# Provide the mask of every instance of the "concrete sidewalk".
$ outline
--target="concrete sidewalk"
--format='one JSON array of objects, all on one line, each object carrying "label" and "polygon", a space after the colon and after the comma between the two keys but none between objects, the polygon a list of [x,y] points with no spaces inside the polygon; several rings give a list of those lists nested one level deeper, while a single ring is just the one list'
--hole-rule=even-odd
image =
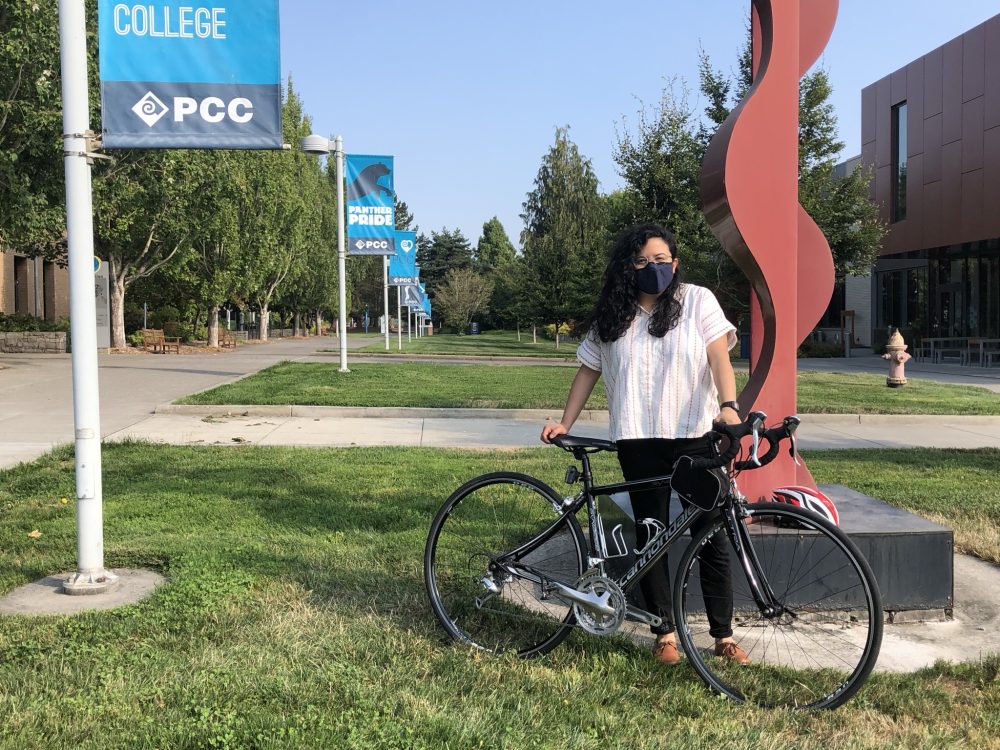
[{"label": "concrete sidewalk", "polygon": [[[99,354],[99,369],[102,437],[118,432],[149,417],[158,404],[235,380],[284,360],[301,360],[310,356],[320,347],[337,347],[337,338],[325,337],[321,339],[276,339],[264,344],[250,343],[225,353],[171,354]],[[5,354],[0,354],[0,454],[0,469],[37,458],[55,445],[73,442],[72,372],[70,355]],[[355,349],[379,339],[348,337],[348,346]]]},{"label": "concrete sidewalk", "polygon": [[[297,406],[193,406],[164,404],[156,408],[156,413],[107,436],[109,440],[139,439],[175,444],[329,446],[378,446],[385,445],[487,449],[509,449],[541,446],[539,435],[545,421],[559,418],[561,410],[528,410],[369,408]],[[798,436],[800,449],[887,448],[933,447],[938,448],[1000,448],[1000,417],[932,417],[865,415],[804,415]],[[607,438],[607,412],[593,411],[584,413],[574,427],[573,434]]]}]

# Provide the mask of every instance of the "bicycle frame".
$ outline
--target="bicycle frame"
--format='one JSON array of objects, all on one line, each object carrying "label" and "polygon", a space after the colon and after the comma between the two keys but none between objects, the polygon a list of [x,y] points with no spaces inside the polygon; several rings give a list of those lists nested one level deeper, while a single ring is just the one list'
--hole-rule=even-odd
[{"label": "bicycle frame", "polygon": [[[594,485],[589,459],[585,451],[573,454],[584,465],[581,474],[583,491],[554,508],[560,516],[536,537],[506,554],[500,564],[505,567],[504,560],[516,560],[538,548],[554,536],[570,514],[576,514],[586,505],[588,514],[588,528],[591,551],[595,554],[605,554],[604,534],[594,496],[625,491],[640,491],[669,486],[672,474],[604,485]],[[784,611],[764,576],[745,527],[741,522],[743,499],[732,484],[719,508],[726,521],[727,533],[743,569],[752,595],[762,614],[766,617],[778,616]],[[657,532],[638,553],[637,561],[623,574],[614,580],[624,592],[630,590],[668,551],[705,511],[691,504],[667,527]],[[530,572],[529,579],[539,584],[552,583],[543,575],[526,566],[518,564],[521,570]],[[605,558],[591,556],[588,561],[591,567],[596,567],[600,575],[605,576]],[[558,588],[565,588],[560,582],[554,582]],[[650,613],[642,612],[649,617],[659,619]]]}]

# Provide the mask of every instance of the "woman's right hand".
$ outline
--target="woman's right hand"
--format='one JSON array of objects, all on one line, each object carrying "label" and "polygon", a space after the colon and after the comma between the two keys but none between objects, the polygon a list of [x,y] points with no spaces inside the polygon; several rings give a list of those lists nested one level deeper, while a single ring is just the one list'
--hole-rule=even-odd
[{"label": "woman's right hand", "polygon": [[541,433],[541,441],[548,444],[552,443],[552,439],[560,435],[566,434],[569,430],[560,422],[545,424]]}]

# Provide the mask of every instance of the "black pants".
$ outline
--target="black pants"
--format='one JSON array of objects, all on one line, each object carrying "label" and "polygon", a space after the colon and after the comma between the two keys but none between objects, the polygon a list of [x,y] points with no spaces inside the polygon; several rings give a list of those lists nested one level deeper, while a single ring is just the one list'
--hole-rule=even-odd
[{"label": "black pants", "polygon": [[[711,456],[710,443],[704,438],[688,439],[638,439],[617,441],[617,454],[625,480],[632,481],[670,474],[675,460],[682,455]],[[732,637],[733,600],[727,538],[725,532],[719,532],[703,549],[699,556],[702,586],[711,635],[716,638]],[[670,576],[667,559],[665,555],[639,582],[648,610],[663,619],[663,625],[651,629],[654,634],[674,633]],[[637,549],[642,549],[648,542],[648,526],[637,522],[643,518],[654,518],[665,526],[669,525],[669,488],[657,488],[629,493],[637,523]],[[720,514],[718,510],[700,516],[693,525],[691,533],[696,533],[714,520]]]}]

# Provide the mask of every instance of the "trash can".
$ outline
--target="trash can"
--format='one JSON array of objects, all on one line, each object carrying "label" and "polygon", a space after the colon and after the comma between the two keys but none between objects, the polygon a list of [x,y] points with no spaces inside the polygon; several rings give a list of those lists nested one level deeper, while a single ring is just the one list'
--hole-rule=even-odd
[{"label": "trash can", "polygon": [[749,359],[751,354],[751,340],[749,332],[739,335],[740,345],[740,359]]},{"label": "trash can", "polygon": [[471,322],[469,326],[469,333],[472,335],[477,335],[480,333],[479,322]]}]

